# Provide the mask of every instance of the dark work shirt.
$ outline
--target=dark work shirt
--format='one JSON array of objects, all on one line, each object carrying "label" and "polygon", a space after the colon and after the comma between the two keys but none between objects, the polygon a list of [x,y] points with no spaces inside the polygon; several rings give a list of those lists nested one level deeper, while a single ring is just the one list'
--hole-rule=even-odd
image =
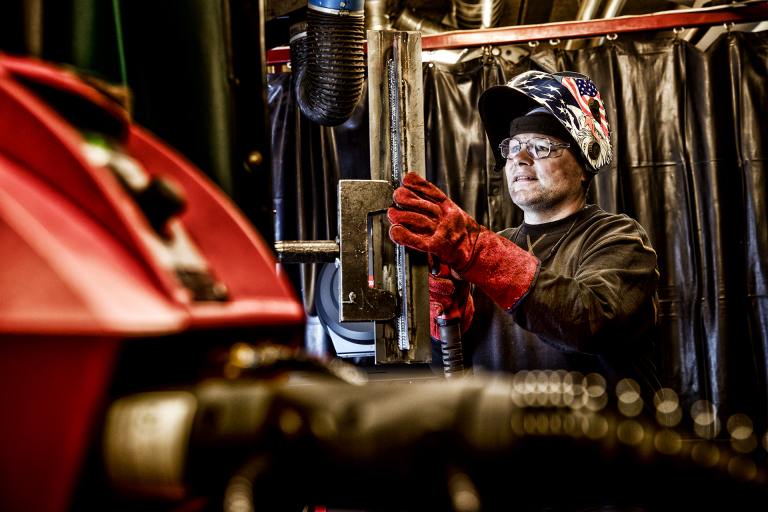
[{"label": "dark work shirt", "polygon": [[611,390],[622,378],[632,378],[640,384],[647,404],[659,386],[653,361],[658,303],[655,291],[659,275],[654,251],[643,228],[629,216],[606,213],[594,205],[590,205],[566,219],[539,225],[524,225],[498,233],[524,249],[529,250],[542,262],[539,272],[523,300],[510,311],[504,311],[477,287],[472,291],[476,310],[470,329],[462,337],[466,362],[478,369],[511,372],[539,369],[578,371],[586,375],[593,372],[604,375]]}]

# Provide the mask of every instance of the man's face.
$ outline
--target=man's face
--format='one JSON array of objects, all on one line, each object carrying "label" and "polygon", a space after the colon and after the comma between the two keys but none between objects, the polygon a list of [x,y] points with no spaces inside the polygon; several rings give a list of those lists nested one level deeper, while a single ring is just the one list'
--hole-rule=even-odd
[{"label": "man's face", "polygon": [[[582,202],[584,193],[582,183],[587,180],[583,167],[571,149],[566,149],[561,156],[535,159],[529,154],[527,145],[506,162],[505,170],[510,194],[514,203],[527,213],[544,214],[557,214],[560,210]],[[534,133],[523,133],[513,136],[522,142],[535,137],[545,137],[554,142],[562,143],[564,141],[555,137]]]}]

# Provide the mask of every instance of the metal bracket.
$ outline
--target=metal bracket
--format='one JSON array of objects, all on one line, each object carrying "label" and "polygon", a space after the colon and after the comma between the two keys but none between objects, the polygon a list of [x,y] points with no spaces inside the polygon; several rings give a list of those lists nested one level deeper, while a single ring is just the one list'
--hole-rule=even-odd
[{"label": "metal bracket", "polygon": [[340,292],[340,321],[387,321],[397,316],[398,301],[396,295],[390,291],[369,287],[368,214],[385,210],[392,204],[393,186],[388,181],[372,180],[340,180],[339,191],[340,254],[341,266],[339,282]]}]

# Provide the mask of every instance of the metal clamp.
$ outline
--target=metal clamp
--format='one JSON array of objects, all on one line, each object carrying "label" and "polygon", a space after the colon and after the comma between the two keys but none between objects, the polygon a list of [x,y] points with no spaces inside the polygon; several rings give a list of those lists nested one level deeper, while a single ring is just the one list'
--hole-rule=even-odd
[{"label": "metal clamp", "polygon": [[339,211],[340,239],[339,243],[341,264],[339,276],[340,321],[387,321],[397,316],[398,301],[396,295],[389,291],[369,287],[368,278],[369,263],[368,246],[368,214],[383,211],[391,205],[394,189],[391,183],[381,180],[340,180],[339,185]]}]

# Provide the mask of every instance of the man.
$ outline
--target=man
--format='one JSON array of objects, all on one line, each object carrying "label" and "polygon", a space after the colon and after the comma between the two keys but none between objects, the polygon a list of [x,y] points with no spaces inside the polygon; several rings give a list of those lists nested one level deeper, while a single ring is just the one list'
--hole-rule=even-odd
[{"label": "man", "polygon": [[[628,216],[611,214],[586,203],[587,191],[597,171],[612,160],[612,150],[603,102],[590,78],[576,73],[546,73],[534,71],[521,74],[506,84],[486,90],[478,103],[487,135],[499,163],[504,162],[511,199],[525,212],[523,225],[494,234],[476,222],[434,186],[413,174],[407,175],[393,197],[397,206],[388,211],[392,241],[429,253],[452,269],[455,280],[431,276],[430,287],[434,339],[440,336],[433,319],[450,305],[455,290],[461,311],[465,364],[496,371],[555,369],[603,374],[611,388],[626,377],[639,382],[646,402],[659,386],[652,361],[657,305],[655,289],[658,279],[656,255],[643,228]],[[461,279],[474,285],[471,297]],[[433,350],[434,359],[441,359],[440,351]]]}]

